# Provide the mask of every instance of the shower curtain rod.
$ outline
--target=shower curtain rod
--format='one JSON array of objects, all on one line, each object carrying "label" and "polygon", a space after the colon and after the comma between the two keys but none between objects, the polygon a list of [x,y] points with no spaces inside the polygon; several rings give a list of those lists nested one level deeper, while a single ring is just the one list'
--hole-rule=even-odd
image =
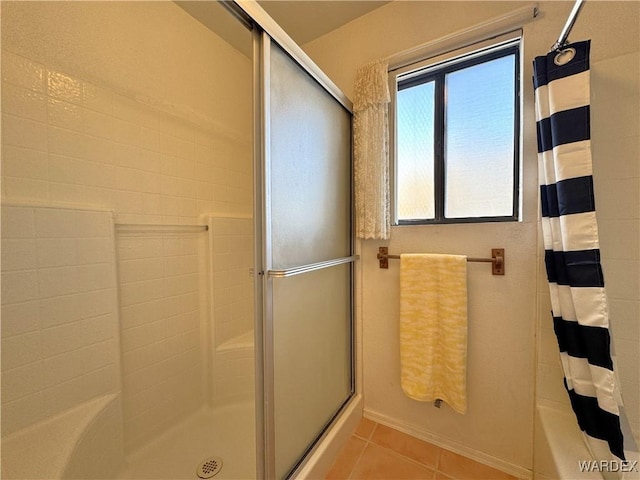
[{"label": "shower curtain rod", "polygon": [[558,51],[562,49],[568,42],[568,36],[572,29],[585,0],[576,0],[576,1],[563,28],[557,41],[552,47],[550,51]]}]

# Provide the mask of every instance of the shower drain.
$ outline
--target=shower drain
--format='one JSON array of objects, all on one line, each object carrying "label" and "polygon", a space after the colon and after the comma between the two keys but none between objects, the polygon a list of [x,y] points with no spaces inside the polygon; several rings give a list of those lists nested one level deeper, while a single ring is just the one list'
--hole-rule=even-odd
[{"label": "shower drain", "polygon": [[204,479],[208,479],[214,476],[219,473],[222,468],[222,459],[218,457],[210,457],[202,462],[199,466],[197,470],[197,477]]}]

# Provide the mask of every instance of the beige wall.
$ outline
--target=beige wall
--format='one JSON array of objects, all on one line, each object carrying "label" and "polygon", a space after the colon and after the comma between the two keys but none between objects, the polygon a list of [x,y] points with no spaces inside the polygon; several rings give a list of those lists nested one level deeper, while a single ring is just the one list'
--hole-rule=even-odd
[{"label": "beige wall", "polygon": [[[557,37],[573,4],[569,2],[540,2],[540,17],[523,25],[524,41],[523,70],[523,217],[520,223],[501,224],[393,227],[390,242],[363,241],[359,299],[359,325],[362,338],[365,415],[513,472],[524,474],[531,469],[536,366],[538,370],[537,396],[565,403],[550,324],[547,289],[540,264],[536,143],[532,80],[532,61],[535,56],[546,53]],[[614,331],[620,339],[618,349],[630,410],[638,411],[638,176],[638,37],[638,2],[589,2],[585,6],[571,39],[592,38],[594,167],[605,273],[609,282]],[[446,407],[440,409],[405,398],[399,386],[398,307],[398,268],[392,264],[388,271],[378,269],[375,257],[379,245],[389,245],[390,252],[436,252],[486,256],[492,247],[506,247],[506,276],[493,278],[484,265],[469,265],[469,310],[468,413],[462,417]],[[520,2],[392,2],[304,46],[307,52],[351,98],[357,67],[367,62],[394,54],[501,15],[526,5]],[[536,332],[539,336],[540,361],[536,363]]]},{"label": "beige wall", "polygon": [[[201,214],[249,217],[252,212],[252,62],[171,2],[2,2],[2,202],[113,210],[116,223],[193,224],[202,222]],[[201,406],[204,399],[204,351],[209,350],[208,288],[200,273],[208,272],[207,257],[198,244],[205,234],[121,234],[116,234],[126,447],[135,448],[183,416]],[[63,313],[70,319],[76,314],[71,302]]]}]

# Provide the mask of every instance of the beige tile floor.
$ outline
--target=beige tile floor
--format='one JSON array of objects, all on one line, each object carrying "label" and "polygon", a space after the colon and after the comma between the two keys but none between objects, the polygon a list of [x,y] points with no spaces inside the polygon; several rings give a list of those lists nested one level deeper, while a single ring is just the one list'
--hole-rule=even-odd
[{"label": "beige tile floor", "polygon": [[327,476],[325,480],[362,480],[366,479],[389,480],[517,480],[512,476],[396,430],[363,418],[356,431],[349,439]]}]

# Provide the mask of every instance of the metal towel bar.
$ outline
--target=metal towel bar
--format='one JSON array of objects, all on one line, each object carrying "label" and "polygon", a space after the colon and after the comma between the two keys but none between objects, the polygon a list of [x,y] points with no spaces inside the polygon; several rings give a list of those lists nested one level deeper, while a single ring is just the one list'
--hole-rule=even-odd
[{"label": "metal towel bar", "polygon": [[[492,263],[492,275],[505,275],[505,248],[492,248],[491,258],[482,258],[468,257],[467,262],[481,262]],[[379,267],[385,269],[389,269],[388,262],[389,259],[400,259],[400,255],[393,255],[388,253],[388,247],[379,247],[377,258],[379,261]]]}]

